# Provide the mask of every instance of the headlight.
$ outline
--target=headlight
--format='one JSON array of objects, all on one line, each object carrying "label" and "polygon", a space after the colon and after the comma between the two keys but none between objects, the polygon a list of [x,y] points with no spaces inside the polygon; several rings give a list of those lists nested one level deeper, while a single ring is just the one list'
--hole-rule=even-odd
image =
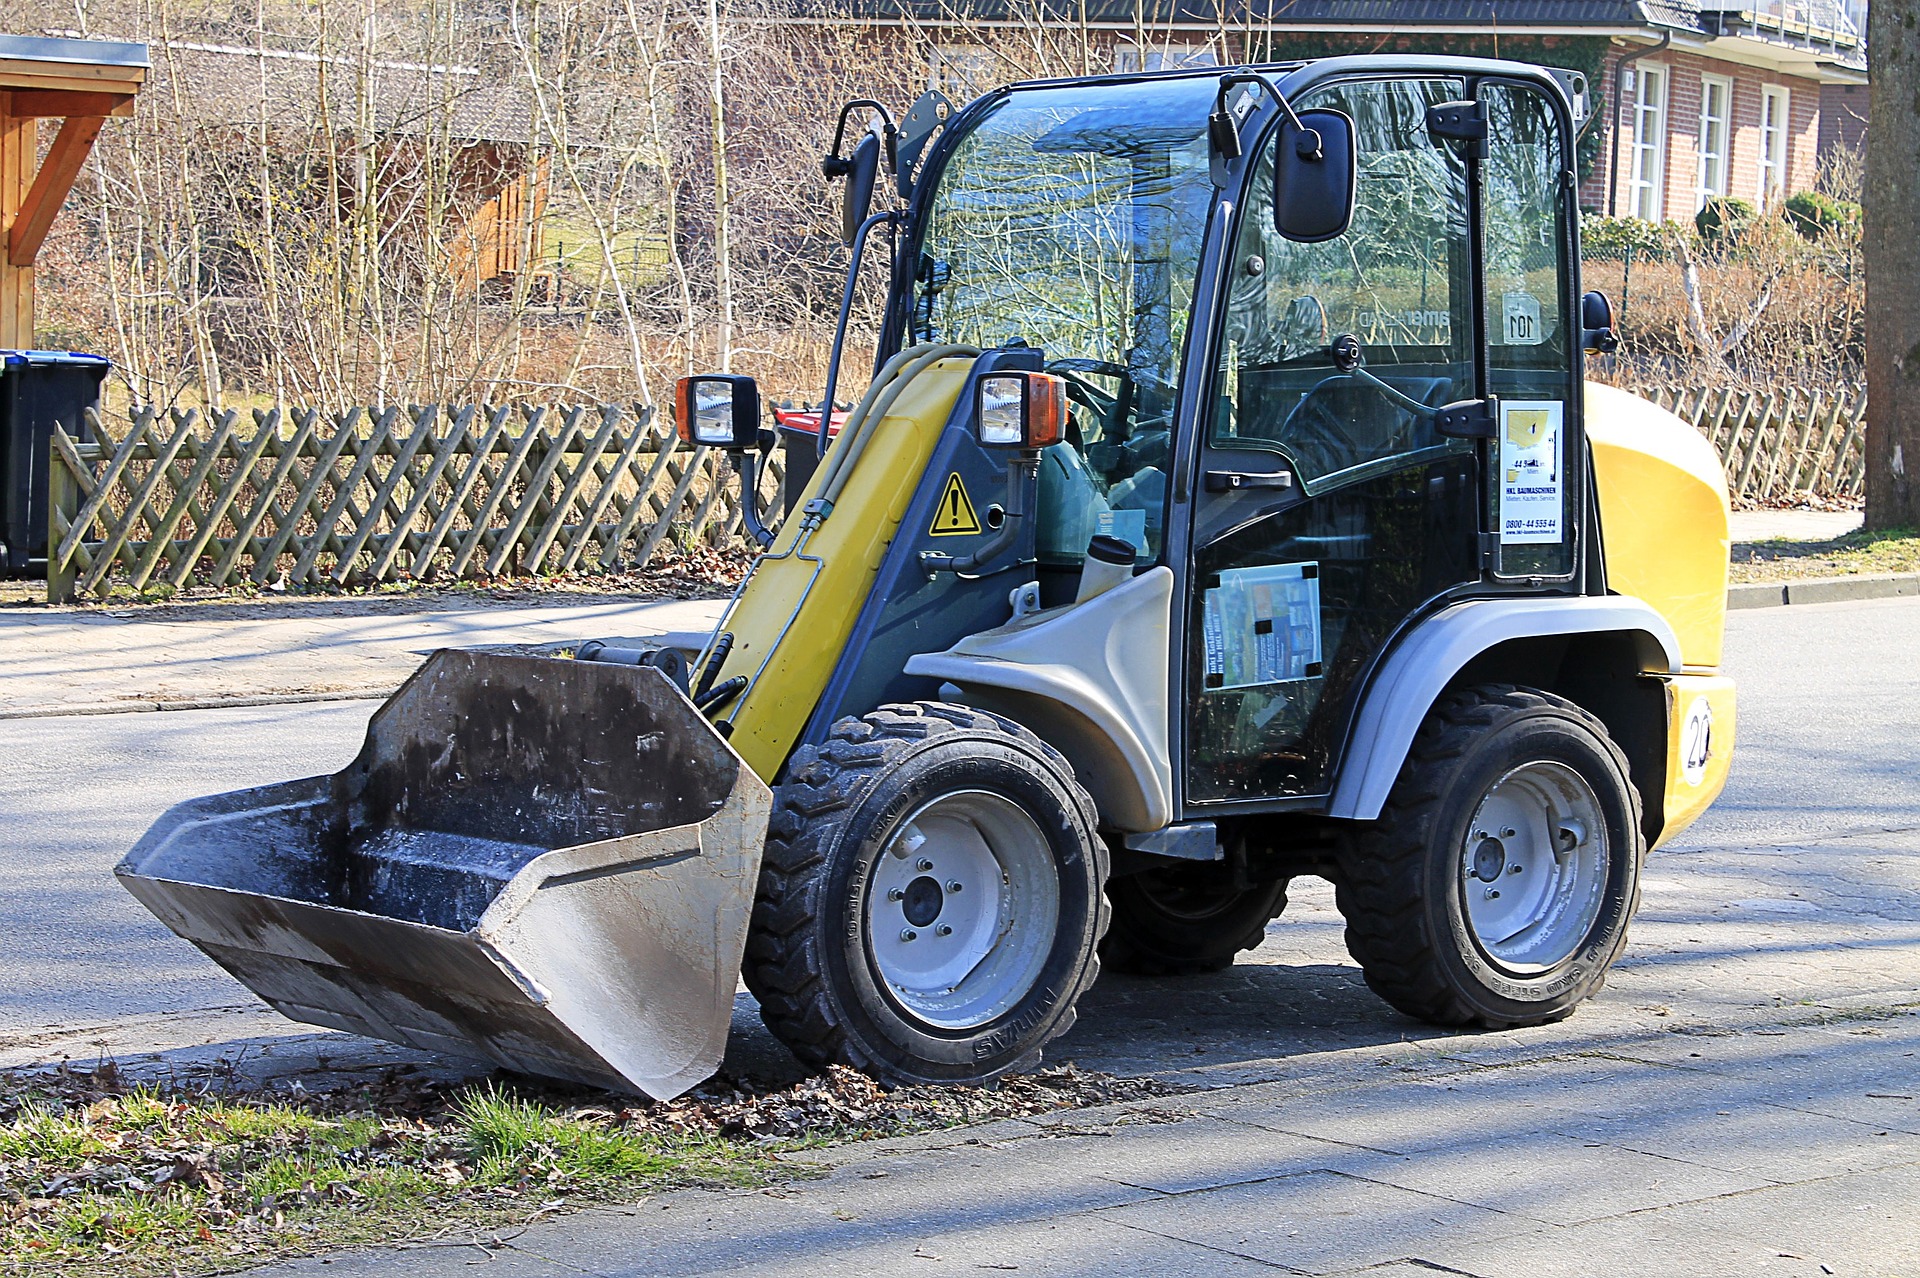
[{"label": "headlight", "polygon": [[987,446],[1038,449],[1059,442],[1063,436],[1066,411],[1065,382],[1059,377],[1041,372],[985,375],[977,384],[977,432],[980,443]]},{"label": "headlight", "polygon": [[681,440],[694,444],[736,450],[755,448],[759,423],[759,397],[756,383],[750,377],[723,374],[693,376],[680,379],[676,387],[676,427]]}]

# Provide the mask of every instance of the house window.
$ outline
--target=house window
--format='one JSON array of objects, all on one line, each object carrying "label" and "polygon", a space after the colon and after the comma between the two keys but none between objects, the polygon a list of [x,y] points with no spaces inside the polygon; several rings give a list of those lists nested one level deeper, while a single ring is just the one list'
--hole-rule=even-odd
[{"label": "house window", "polygon": [[1763,209],[1771,206],[1784,193],[1787,181],[1787,155],[1790,97],[1787,88],[1766,85],[1762,91],[1758,193],[1760,205]]},{"label": "house window", "polygon": [[1729,195],[1729,125],[1731,113],[1732,81],[1725,77],[1703,74],[1702,80],[1698,142],[1698,186],[1696,208],[1703,208],[1709,200]]},{"label": "house window", "polygon": [[1653,222],[1662,218],[1666,154],[1667,68],[1642,64],[1635,68],[1628,174],[1628,213]]},{"label": "house window", "polygon": [[960,101],[968,100],[993,87],[993,54],[983,45],[940,45],[933,48],[930,60],[928,87]]},{"label": "house window", "polygon": [[1113,56],[1113,73],[1125,74],[1190,67],[1218,65],[1218,58],[1211,42],[1203,43],[1167,42],[1142,46],[1128,42],[1115,45]]}]

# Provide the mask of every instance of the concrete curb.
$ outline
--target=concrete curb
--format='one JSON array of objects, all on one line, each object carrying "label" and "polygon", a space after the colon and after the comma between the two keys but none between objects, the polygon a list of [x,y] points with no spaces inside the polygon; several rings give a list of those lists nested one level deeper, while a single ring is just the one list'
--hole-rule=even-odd
[{"label": "concrete curb", "polygon": [[1730,610],[1801,604],[1825,603],[1920,595],[1920,574],[1883,574],[1729,585],[1726,604]]},{"label": "concrete curb", "polygon": [[256,707],[319,702],[382,699],[392,694],[395,685],[375,689],[339,691],[320,693],[270,694],[191,699],[161,699],[32,707],[16,710],[0,710],[0,720],[7,720],[154,712]]}]

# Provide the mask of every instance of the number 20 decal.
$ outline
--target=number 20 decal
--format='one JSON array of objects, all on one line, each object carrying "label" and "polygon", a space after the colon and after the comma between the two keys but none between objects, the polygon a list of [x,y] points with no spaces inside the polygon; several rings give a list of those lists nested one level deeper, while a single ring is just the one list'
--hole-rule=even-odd
[{"label": "number 20 decal", "polygon": [[1682,774],[1687,784],[1698,786],[1704,779],[1707,765],[1711,756],[1712,710],[1706,696],[1695,697],[1688,710],[1680,734]]}]

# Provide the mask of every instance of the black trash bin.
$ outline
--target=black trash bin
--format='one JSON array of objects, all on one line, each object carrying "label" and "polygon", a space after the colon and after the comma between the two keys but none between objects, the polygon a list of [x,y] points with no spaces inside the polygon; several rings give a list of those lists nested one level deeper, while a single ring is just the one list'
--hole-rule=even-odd
[{"label": "black trash bin", "polygon": [[0,350],[0,571],[15,577],[44,571],[48,550],[48,468],[51,435],[55,422],[81,440],[92,438],[84,412],[99,405],[101,385],[112,364],[104,357],[74,352],[27,350]]}]

